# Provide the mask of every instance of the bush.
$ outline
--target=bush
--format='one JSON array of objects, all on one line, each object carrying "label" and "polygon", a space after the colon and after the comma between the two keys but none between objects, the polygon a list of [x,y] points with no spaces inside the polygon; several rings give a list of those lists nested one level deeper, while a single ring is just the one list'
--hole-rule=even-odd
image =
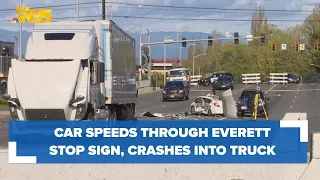
[{"label": "bush", "polygon": [[0,98],[0,105],[7,105],[8,104],[7,101],[8,100],[6,100],[1,97]]}]

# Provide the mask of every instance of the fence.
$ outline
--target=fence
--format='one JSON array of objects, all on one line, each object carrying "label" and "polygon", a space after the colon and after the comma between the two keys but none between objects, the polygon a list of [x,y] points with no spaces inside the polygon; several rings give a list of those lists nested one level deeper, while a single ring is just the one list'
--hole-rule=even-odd
[{"label": "fence", "polygon": [[270,73],[269,82],[270,83],[274,84],[278,83],[281,84],[281,83],[283,84],[288,83],[288,73]]},{"label": "fence", "polygon": [[243,84],[260,84],[261,82],[261,80],[260,73],[255,73],[251,74],[242,74],[242,80]]}]

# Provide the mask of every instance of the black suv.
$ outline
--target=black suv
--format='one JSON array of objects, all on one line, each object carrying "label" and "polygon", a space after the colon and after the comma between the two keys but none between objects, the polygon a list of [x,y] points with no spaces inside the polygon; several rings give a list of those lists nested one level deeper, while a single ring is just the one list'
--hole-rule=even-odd
[{"label": "black suv", "polygon": [[170,81],[168,82],[167,82],[163,90],[163,102],[167,101],[168,100],[188,100],[189,98],[189,93],[190,85],[185,81]]},{"label": "black suv", "polygon": [[287,79],[288,77],[288,83],[299,83],[300,82],[300,78],[296,75],[292,73],[288,73]]},{"label": "black suv", "polygon": [[234,82],[231,76],[219,76],[217,80],[213,82],[213,89],[218,90],[225,90],[229,89],[233,90],[234,88]]}]

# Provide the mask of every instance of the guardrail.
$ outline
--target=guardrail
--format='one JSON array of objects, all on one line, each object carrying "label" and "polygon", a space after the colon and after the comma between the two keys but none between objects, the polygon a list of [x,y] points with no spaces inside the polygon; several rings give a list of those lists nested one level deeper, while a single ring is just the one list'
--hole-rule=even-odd
[{"label": "guardrail", "polygon": [[274,84],[278,83],[280,84],[284,84],[288,83],[288,73],[270,73],[269,82],[270,83]]},{"label": "guardrail", "polygon": [[255,73],[251,74],[242,74],[242,80],[243,84],[260,84],[261,82],[261,80],[260,73]]},{"label": "guardrail", "polygon": [[151,80],[144,80],[140,81],[137,81],[136,84],[137,88],[140,89],[138,88],[150,87],[151,82],[149,81]]}]

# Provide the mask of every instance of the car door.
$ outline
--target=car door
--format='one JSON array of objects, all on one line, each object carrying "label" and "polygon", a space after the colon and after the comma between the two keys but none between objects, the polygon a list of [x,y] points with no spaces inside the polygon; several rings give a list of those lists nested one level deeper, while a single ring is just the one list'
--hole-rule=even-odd
[{"label": "car door", "polygon": [[196,107],[195,108],[196,113],[197,112],[203,112],[204,110],[204,103],[203,98],[199,97],[195,100]]}]

